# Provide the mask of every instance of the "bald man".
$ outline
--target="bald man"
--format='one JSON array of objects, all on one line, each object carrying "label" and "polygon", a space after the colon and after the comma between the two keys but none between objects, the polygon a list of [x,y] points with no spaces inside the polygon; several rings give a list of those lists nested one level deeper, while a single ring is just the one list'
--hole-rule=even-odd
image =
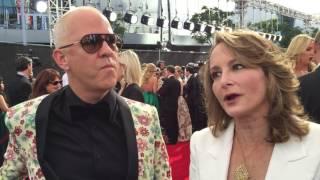
[{"label": "bald man", "polygon": [[319,65],[320,61],[320,31],[316,33],[315,40],[315,61],[318,65],[318,67],[312,72],[299,78],[300,84],[300,88],[298,93],[305,110],[310,116],[313,121],[317,123],[320,123],[320,69]]},{"label": "bald man", "polygon": [[8,147],[6,151],[4,164],[0,169],[0,179],[20,179],[26,176],[30,179],[95,180],[103,179],[130,180],[143,179],[147,180],[156,179],[171,179],[168,157],[160,128],[158,114],[154,107],[118,96],[113,90],[117,80],[118,60],[118,49],[116,45],[118,41],[107,19],[97,10],[91,7],[78,7],[64,14],[56,23],[54,29],[54,36],[55,48],[53,52],[53,57],[57,65],[67,73],[69,81],[69,85],[55,93],[48,96],[43,96],[15,106],[7,113],[6,122],[10,132],[10,138]]}]

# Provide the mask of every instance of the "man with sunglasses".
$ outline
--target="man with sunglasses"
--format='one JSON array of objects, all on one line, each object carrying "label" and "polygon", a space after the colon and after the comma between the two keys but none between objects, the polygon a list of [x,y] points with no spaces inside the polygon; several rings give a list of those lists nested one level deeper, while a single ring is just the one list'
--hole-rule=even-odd
[{"label": "man with sunglasses", "polygon": [[299,94],[300,98],[305,110],[310,116],[313,121],[317,123],[320,123],[320,75],[320,66],[319,68],[320,60],[320,31],[318,31],[315,37],[315,61],[318,65],[318,66],[314,71],[299,78],[300,83],[300,87]]},{"label": "man with sunglasses", "polygon": [[98,11],[91,7],[78,7],[64,14],[57,22],[54,28],[54,34],[55,48],[53,52],[53,57],[58,66],[62,68],[67,74],[69,79],[69,85],[46,97],[40,97],[26,102],[12,108],[6,119],[7,124],[10,130],[10,141],[6,152],[4,165],[0,169],[0,179],[18,179],[27,175],[29,179],[96,180],[104,179],[129,180],[143,179],[147,180],[156,179],[160,180],[171,179],[168,157],[161,133],[157,112],[154,107],[118,96],[113,90],[117,80],[118,60],[118,41],[107,19]]}]

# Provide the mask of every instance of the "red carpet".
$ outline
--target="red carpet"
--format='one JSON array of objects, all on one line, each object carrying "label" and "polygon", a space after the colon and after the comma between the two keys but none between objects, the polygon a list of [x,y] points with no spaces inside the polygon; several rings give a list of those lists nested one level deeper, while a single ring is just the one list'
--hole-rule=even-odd
[{"label": "red carpet", "polygon": [[189,141],[187,142],[182,142],[178,143],[175,145],[167,145],[167,150],[169,155],[169,159],[172,171],[172,174],[173,180],[188,180],[189,178],[189,172],[190,156]]}]

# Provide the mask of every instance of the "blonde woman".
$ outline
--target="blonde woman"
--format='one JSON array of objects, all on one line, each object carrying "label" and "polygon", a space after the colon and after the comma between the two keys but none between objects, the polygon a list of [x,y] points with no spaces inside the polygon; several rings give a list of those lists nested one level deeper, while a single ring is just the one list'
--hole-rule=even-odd
[{"label": "blonde woman", "polygon": [[292,66],[296,75],[301,76],[314,70],[315,66],[316,65],[312,62],[315,54],[314,51],[314,39],[308,35],[306,34],[299,34],[293,38],[288,47],[286,53],[289,58],[290,58]]},{"label": "blonde woman", "polygon": [[152,105],[154,105],[158,110],[159,113],[159,101],[156,93],[158,89],[158,79],[156,74],[157,70],[156,66],[152,63],[149,63],[145,66],[141,80],[140,85],[143,91],[143,94],[145,103]]},{"label": "blonde woman", "polygon": [[123,74],[120,76],[124,77],[120,80],[121,84],[121,88],[119,92],[120,95],[127,98],[141,102],[144,102],[144,99],[142,90],[139,86],[139,82],[141,77],[141,66],[140,61],[138,56],[134,51],[130,50],[122,51],[119,55],[119,61],[121,70],[119,71]]}]

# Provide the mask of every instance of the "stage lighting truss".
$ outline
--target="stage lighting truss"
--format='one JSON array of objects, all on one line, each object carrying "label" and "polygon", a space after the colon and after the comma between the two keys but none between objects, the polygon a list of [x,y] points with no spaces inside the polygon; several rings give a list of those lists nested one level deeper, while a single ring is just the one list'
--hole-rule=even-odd
[{"label": "stage lighting truss", "polygon": [[146,13],[142,15],[141,20],[141,24],[153,26],[151,25],[154,25],[154,20],[151,16],[150,14]]},{"label": "stage lighting truss", "polygon": [[168,27],[168,21],[165,16],[160,16],[162,17],[158,17],[156,23],[157,26],[163,28]]},{"label": "stage lighting truss", "polygon": [[174,18],[171,23],[171,27],[177,29],[182,29],[183,25],[179,18],[178,17],[174,17]]},{"label": "stage lighting truss", "polygon": [[280,35],[272,34],[268,33],[258,32],[259,35],[269,40],[276,42],[280,42],[282,40],[282,36]]},{"label": "stage lighting truss", "polygon": [[184,22],[183,27],[185,29],[191,31],[193,31],[195,26],[193,22],[192,22],[188,19]]},{"label": "stage lighting truss", "polygon": [[136,24],[138,20],[137,14],[136,16],[135,13],[132,11],[127,11],[124,16],[124,21],[130,24]]},{"label": "stage lighting truss", "polygon": [[116,21],[117,18],[117,14],[116,13],[111,10],[113,9],[107,9],[107,8],[103,10],[104,17],[105,15],[108,19],[108,20],[112,22]]}]

